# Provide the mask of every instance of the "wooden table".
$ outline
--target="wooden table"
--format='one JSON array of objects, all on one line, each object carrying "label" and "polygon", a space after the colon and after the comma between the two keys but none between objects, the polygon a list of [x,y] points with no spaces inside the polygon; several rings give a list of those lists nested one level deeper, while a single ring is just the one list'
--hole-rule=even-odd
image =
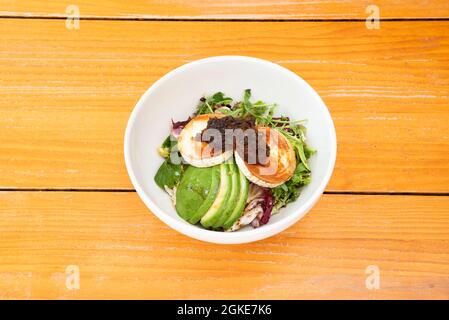
[{"label": "wooden table", "polygon": [[[373,298],[449,298],[449,2],[445,0],[376,1],[381,16],[380,29],[366,28],[366,8],[372,1],[342,1],[202,0],[73,0],[80,12],[79,29],[66,28],[66,17],[73,13],[65,1],[0,0],[0,234],[0,298],[50,299],[79,298],[279,298]],[[209,244],[190,239],[170,229],[147,210],[133,189],[124,166],[123,151],[123,134],[131,110],[141,95],[153,82],[173,68],[193,60],[214,55],[250,55],[274,61],[298,73],[316,89],[330,109],[337,129],[338,157],[334,174],[321,200],[303,220],[279,235],[253,244],[229,246]],[[66,268],[71,265],[79,266],[80,288],[67,286]],[[371,265],[380,272],[379,289],[365,285]]]}]

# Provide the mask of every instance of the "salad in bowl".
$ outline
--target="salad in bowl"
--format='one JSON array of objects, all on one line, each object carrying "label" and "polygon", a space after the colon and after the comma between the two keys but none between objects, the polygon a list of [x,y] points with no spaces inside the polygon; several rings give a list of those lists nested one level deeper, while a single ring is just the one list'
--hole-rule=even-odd
[{"label": "salad in bowl", "polygon": [[291,71],[275,63],[257,58],[240,56],[216,56],[193,61],[174,69],[155,82],[139,99],[129,118],[124,139],[124,158],[129,177],[138,195],[151,212],[170,227],[185,235],[202,241],[224,244],[237,244],[257,241],[274,235],[291,226],[305,215],[320,198],[332,174],[336,157],[336,134],[332,119],[324,102],[308,83]]},{"label": "salad in bowl", "polygon": [[236,100],[220,92],[201,97],[190,118],[179,121],[172,120],[171,130],[158,149],[158,153],[164,160],[154,177],[155,183],[169,195],[178,215],[187,222],[210,230],[230,232],[239,230],[246,226],[257,228],[267,224],[272,216],[299,197],[301,188],[310,183],[312,176],[308,160],[316,151],[306,143],[306,129],[304,120],[294,120],[285,115],[278,115],[276,111],[277,105],[251,100],[251,89],[245,89],[241,100]]}]

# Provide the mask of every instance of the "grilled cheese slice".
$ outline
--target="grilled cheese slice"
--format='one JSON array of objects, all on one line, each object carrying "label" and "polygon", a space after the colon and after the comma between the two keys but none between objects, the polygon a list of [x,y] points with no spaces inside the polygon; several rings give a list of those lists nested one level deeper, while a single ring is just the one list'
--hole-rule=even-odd
[{"label": "grilled cheese slice", "polygon": [[223,117],[223,114],[215,113],[217,114],[208,114],[200,115],[192,119],[182,130],[178,139],[178,149],[185,160],[190,164],[196,167],[208,167],[217,165],[222,163],[231,157],[232,157],[233,151],[229,150],[224,151],[217,154],[216,150],[206,142],[198,141],[197,136],[207,127],[207,123],[210,118],[214,118]]},{"label": "grilled cheese slice", "polygon": [[235,152],[235,157],[238,167],[248,180],[260,186],[264,187],[273,188],[278,186],[289,180],[293,175],[296,168],[296,158],[295,153],[291,144],[283,135],[276,130],[268,127],[258,127],[257,130],[265,134],[267,145],[269,146],[270,150],[269,156],[265,164],[251,164],[247,162],[240,156],[238,152]]}]

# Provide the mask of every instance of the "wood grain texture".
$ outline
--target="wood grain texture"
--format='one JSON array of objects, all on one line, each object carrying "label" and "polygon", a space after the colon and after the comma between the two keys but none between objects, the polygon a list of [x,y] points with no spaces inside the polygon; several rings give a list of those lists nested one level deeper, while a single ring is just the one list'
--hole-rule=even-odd
[{"label": "wood grain texture", "polygon": [[[70,4],[78,5],[82,17],[102,17],[152,19],[176,18],[181,19],[314,19],[364,19],[369,15],[364,12],[367,6],[373,4],[372,0],[314,0],[310,1],[286,0],[282,1],[266,0],[164,0],[130,0],[126,1],[118,0],[99,0],[95,1],[81,0],[69,2],[55,1],[25,0],[21,1],[0,0],[0,15],[7,16],[40,16],[63,17],[67,16],[66,7]],[[379,7],[382,18],[449,18],[449,3],[444,0],[411,0],[406,2],[386,0],[376,0],[375,4]]]},{"label": "wood grain texture", "polygon": [[318,91],[330,109],[337,128],[338,142],[338,157],[335,172],[327,190],[342,191],[422,192],[449,192],[449,138],[447,125],[449,121],[449,22],[383,22],[380,30],[367,30],[361,22],[306,23],[170,22],[82,21],[80,30],[67,30],[63,20],[45,20],[0,19],[0,29],[9,31],[0,34],[0,186],[8,188],[131,188],[123,160],[123,135],[130,112],[141,95],[153,82],[176,66],[205,56],[234,54],[249,55],[272,60],[298,73]]},{"label": "wood grain texture", "polygon": [[[449,298],[449,198],[424,196],[368,196],[324,195],[316,207],[302,220],[289,229],[270,239],[251,244],[230,246],[209,244],[190,239],[172,230],[147,211],[135,193],[33,192],[0,192],[0,298],[58,298],[165,298],[244,299],[339,298],[421,298]],[[65,288],[65,270],[67,265],[78,265],[80,269],[80,291],[70,291]],[[370,264],[380,267],[380,290],[368,290],[365,286],[365,270]]]}]

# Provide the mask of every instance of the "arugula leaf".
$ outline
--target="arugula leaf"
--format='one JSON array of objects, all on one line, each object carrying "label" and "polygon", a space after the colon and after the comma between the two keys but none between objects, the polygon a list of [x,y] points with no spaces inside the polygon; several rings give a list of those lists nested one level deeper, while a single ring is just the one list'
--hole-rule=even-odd
[{"label": "arugula leaf", "polygon": [[218,104],[225,105],[230,104],[233,100],[232,98],[228,97],[225,96],[223,92],[218,92],[216,93],[210,97],[206,98],[206,101],[207,99],[209,103],[214,104]]},{"label": "arugula leaf", "polygon": [[316,153],[316,150],[311,148],[305,144],[304,147],[304,153],[307,159],[309,159],[312,155]]},{"label": "arugula leaf", "polygon": [[300,192],[299,188],[300,188],[310,183],[311,179],[311,175],[309,170],[305,166],[301,161],[297,166],[293,175],[291,179],[283,184],[277,187],[272,189],[272,193],[275,199],[274,204],[273,212],[277,212],[281,208],[294,201],[299,197]]},{"label": "arugula leaf", "polygon": [[301,163],[309,172],[310,170],[310,169],[307,163],[307,159],[305,154],[304,151],[304,144],[302,143],[296,143],[295,146],[295,148],[297,152],[297,154],[301,161]]},{"label": "arugula leaf", "polygon": [[250,99],[251,95],[251,89],[247,89],[244,91],[243,102],[246,105],[251,105]]},{"label": "arugula leaf", "polygon": [[274,109],[276,105],[271,105],[266,103],[262,101],[258,101],[254,103],[250,102],[251,94],[251,89],[245,89],[243,97],[243,101],[235,103],[231,110],[232,111],[225,113],[234,117],[244,117],[251,116],[256,119],[256,124],[261,125],[270,125],[274,113]]},{"label": "arugula leaf", "polygon": [[171,163],[169,159],[166,159],[163,163],[157,172],[154,178],[155,182],[160,188],[165,189],[165,185],[166,186],[171,189],[178,184],[180,180],[182,175],[183,169],[181,164],[175,164]]},{"label": "arugula leaf", "polygon": [[290,182],[290,184],[297,187],[301,187],[306,185],[310,183],[311,179],[311,174],[309,169],[305,167],[304,163],[299,163],[296,168],[294,173],[292,177],[287,183]]},{"label": "arugula leaf", "polygon": [[283,207],[284,207],[289,203],[295,201],[299,196],[299,190],[297,187],[293,186],[289,183],[285,183],[281,185],[272,189],[271,189],[274,199],[274,205],[272,213],[276,213],[278,211]]},{"label": "arugula leaf", "polygon": [[222,106],[226,106],[232,103],[233,99],[229,97],[226,97],[223,92],[216,92],[216,93],[210,96],[204,97],[200,99],[200,102],[197,107],[196,114],[197,115],[212,113],[218,108]]}]

